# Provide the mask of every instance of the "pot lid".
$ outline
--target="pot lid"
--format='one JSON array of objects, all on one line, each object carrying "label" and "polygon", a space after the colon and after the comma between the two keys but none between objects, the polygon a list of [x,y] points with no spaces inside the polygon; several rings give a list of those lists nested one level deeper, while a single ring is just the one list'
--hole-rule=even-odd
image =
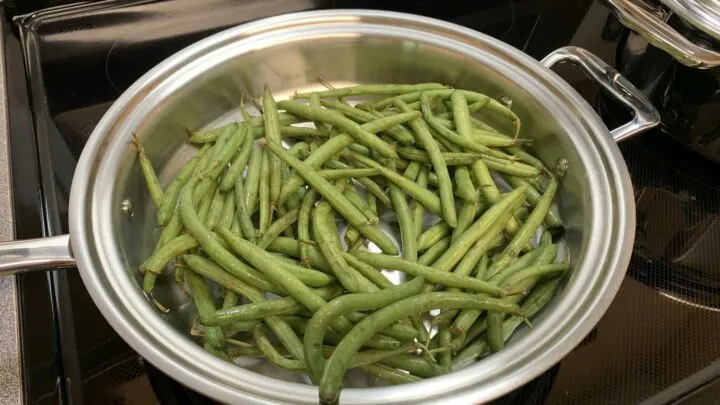
[{"label": "pot lid", "polygon": [[715,39],[720,41],[720,0],[660,0],[663,4],[688,23],[701,30]]}]

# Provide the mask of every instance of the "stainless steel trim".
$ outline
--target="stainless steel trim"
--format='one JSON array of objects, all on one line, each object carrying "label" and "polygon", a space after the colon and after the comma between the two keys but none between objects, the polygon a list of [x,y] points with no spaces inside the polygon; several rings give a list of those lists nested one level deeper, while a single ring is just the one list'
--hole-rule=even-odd
[{"label": "stainless steel trim", "polygon": [[75,263],[70,247],[69,235],[60,235],[51,237],[27,240],[0,243],[0,276],[11,275],[33,271],[55,269],[74,267]]},{"label": "stainless steel trim", "polygon": [[634,116],[631,121],[611,131],[614,140],[618,142],[658,125],[660,121],[659,113],[648,99],[629,81],[601,59],[585,50],[574,46],[568,46],[556,50],[547,55],[540,63],[550,68],[559,63],[571,63],[580,67],[599,85],[614,98],[633,111]]},{"label": "stainless steel trim", "polygon": [[[649,4],[642,0],[603,0],[616,17],[626,26],[639,34],[654,46],[663,50],[672,56],[681,63],[688,66],[703,69],[711,68],[720,65],[720,54],[711,50],[703,48],[690,41],[671,27],[661,18],[664,14],[658,7]],[[666,3],[691,3],[687,1],[669,1]]]},{"label": "stainless steel trim", "polygon": [[[0,403],[11,405],[22,405],[24,401],[20,327],[18,294],[15,276],[0,277],[0,334]],[[6,241],[14,239],[14,213],[13,208],[11,170],[9,151],[9,128],[7,102],[7,88],[5,64],[5,18],[0,11],[0,240]]]}]

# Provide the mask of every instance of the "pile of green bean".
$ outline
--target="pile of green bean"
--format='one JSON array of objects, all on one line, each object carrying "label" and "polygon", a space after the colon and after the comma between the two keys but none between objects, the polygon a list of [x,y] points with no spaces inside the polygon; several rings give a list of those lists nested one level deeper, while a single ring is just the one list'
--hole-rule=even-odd
[{"label": "pile of green bean", "polygon": [[[143,276],[143,289],[151,297],[157,276],[170,277],[192,297],[200,318],[192,330],[208,351],[231,362],[235,356],[261,356],[281,368],[304,372],[318,386],[321,404],[337,403],[346,369],[357,367],[389,383],[408,383],[442,374],[503,348],[506,340],[553,297],[569,264],[555,262],[558,249],[549,231],[564,226],[551,207],[559,180],[536,158],[522,148],[530,142],[519,138],[520,120],[508,107],[486,95],[433,83],[410,85],[368,85],[297,94],[290,100],[276,102],[267,87],[258,106],[260,116],[252,116],[240,105],[243,120],[212,130],[190,132],[189,141],[200,149],[168,185],[161,185],[137,137],[134,142],[162,232],[151,256],[138,267]],[[385,275],[402,272],[408,280],[395,286]],[[400,229],[398,242],[382,229],[389,225]],[[214,297],[212,283],[222,287],[223,297]],[[354,96],[365,99],[354,106],[346,100]],[[337,223],[348,224],[342,236]],[[514,129],[503,134],[501,127]]]}]

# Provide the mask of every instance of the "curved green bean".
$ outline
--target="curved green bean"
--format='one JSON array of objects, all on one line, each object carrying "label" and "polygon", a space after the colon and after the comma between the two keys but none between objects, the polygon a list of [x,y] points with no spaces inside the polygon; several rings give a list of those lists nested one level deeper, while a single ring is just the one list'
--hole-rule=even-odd
[{"label": "curved green bean", "polygon": [[313,316],[308,324],[307,330],[303,340],[305,357],[308,365],[308,374],[313,382],[318,383],[322,375],[325,363],[322,347],[325,330],[334,319],[349,312],[375,310],[418,293],[424,284],[424,280],[420,277],[394,287],[370,293],[354,294],[345,295],[334,299],[317,311]]},{"label": "curved green bean", "polygon": [[320,381],[320,402],[326,404],[333,404],[337,403],[343,376],[353,356],[360,348],[364,342],[389,325],[400,319],[432,309],[446,309],[469,308],[500,311],[509,313],[520,314],[520,309],[515,305],[509,305],[499,300],[480,298],[473,294],[437,292],[416,295],[388,305],[372,314],[354,327],[342,340],[328,360]]},{"label": "curved green bean", "polygon": [[[207,326],[225,326],[244,321],[261,320],[268,316],[277,315],[294,315],[300,313],[305,307],[300,304],[294,299],[290,297],[281,298],[254,303],[251,303],[210,312],[205,314],[200,317],[200,324]],[[324,287],[315,290],[316,293],[325,300],[329,300],[336,297],[342,293],[342,289],[337,286],[333,285]]]},{"label": "curved green bean", "polygon": [[[441,203],[442,215],[446,222],[453,228],[456,224],[456,213],[455,209],[452,184],[445,161],[425,122],[420,118],[416,118],[409,122],[410,127],[414,130],[417,142],[424,148],[438,178],[438,185]],[[402,112],[411,112],[412,110],[403,102],[395,99],[394,103]]]}]

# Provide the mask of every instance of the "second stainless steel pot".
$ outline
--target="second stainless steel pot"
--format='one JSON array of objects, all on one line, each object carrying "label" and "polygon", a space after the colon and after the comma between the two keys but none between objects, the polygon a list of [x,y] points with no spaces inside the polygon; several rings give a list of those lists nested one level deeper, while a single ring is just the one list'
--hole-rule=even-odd
[{"label": "second stainless steel pot", "polygon": [[[114,328],[134,349],[171,377],[204,394],[224,402],[242,404],[312,404],[317,402],[317,389],[304,383],[301,377],[247,362],[244,369],[227,363],[207,353],[188,338],[188,315],[184,310],[183,299],[169,283],[157,285],[158,299],[171,305],[169,314],[159,314],[143,295],[134,269],[150,252],[157,236],[152,205],[129,142],[131,133],[137,133],[165,183],[174,176],[193,151],[187,146],[184,127],[198,128],[232,118],[243,92],[258,96],[266,82],[279,99],[296,89],[316,88],[318,76],[336,86],[360,83],[437,81],[499,97],[509,96],[523,123],[522,137],[535,139],[534,152],[550,167],[561,158],[570,166],[557,198],[558,208],[568,228],[563,242],[575,268],[563,291],[535,321],[533,330],[522,330],[503,351],[448,375],[397,387],[345,388],[340,399],[343,404],[477,403],[487,401],[524,384],[557,362],[582,340],[604,313],[623,279],[632,249],[635,220],[633,193],[628,173],[615,142],[657,124],[656,112],[631,85],[600,60],[578,48],[564,48],[553,53],[540,63],[502,42],[456,25],[412,15],[362,10],[347,10],[290,14],[240,26],[205,39],[170,57],[137,81],[113,105],[95,129],[82,154],[72,187],[70,206],[70,236],[0,245],[1,269],[8,272],[33,266],[40,268],[76,263],[95,303]],[[576,91],[547,68],[559,62],[577,63],[614,97],[636,113],[632,122],[610,132]]]}]

